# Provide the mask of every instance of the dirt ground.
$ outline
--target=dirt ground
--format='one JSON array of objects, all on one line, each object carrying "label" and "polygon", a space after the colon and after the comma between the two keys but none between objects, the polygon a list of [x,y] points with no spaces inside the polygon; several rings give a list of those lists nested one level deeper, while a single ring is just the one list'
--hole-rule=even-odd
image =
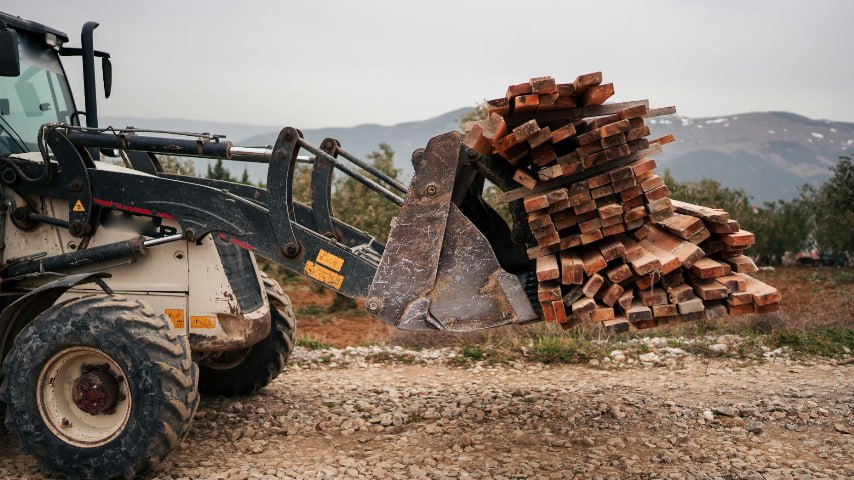
[{"label": "dirt ground", "polygon": [[[777,316],[783,321],[778,327],[809,329],[831,324],[843,324],[854,325],[854,268],[824,268],[781,267],[771,271],[758,272],[754,276],[780,289],[783,296],[781,310]],[[326,312],[332,302],[334,294],[326,290],[317,290],[308,280],[300,279],[283,283],[294,304],[298,319],[298,337],[316,340],[339,348],[343,347],[381,343],[411,343],[411,337],[391,327],[369,315],[360,307],[347,311],[332,313]],[[735,326],[750,324],[751,315],[721,321]],[[433,340],[426,343],[437,345],[454,343],[451,335],[447,340]],[[663,329],[653,329],[645,332],[655,335]]]},{"label": "dirt ground", "polygon": [[[691,357],[672,368],[628,366],[604,370],[585,366],[549,366],[533,363],[462,368],[431,360],[408,365],[370,362],[367,356],[342,366],[302,349],[286,373],[254,397],[204,399],[190,435],[162,472],[148,478],[176,479],[321,478],[498,478],[672,478],[774,479],[779,478],[854,478],[854,366],[824,361],[793,361],[781,358],[763,362]],[[8,433],[0,433],[0,478],[41,478],[34,460],[17,452]],[[313,354],[316,361],[299,360]]]}]

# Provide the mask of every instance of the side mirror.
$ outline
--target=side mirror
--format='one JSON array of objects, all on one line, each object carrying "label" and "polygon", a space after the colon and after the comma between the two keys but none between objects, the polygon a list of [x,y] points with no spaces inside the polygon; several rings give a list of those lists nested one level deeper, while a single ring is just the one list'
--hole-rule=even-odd
[{"label": "side mirror", "polygon": [[112,83],[112,68],[110,59],[107,57],[102,57],[102,69],[104,89],[104,93],[106,98],[110,98]]},{"label": "side mirror", "polygon": [[17,38],[17,32],[11,29],[4,28],[0,28],[0,76],[16,77],[20,75],[20,61]]}]

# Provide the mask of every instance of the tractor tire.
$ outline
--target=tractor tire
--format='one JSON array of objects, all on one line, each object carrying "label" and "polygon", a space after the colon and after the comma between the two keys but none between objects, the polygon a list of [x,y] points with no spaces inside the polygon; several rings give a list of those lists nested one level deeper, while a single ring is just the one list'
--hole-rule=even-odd
[{"label": "tractor tire", "polygon": [[188,338],[175,332],[166,318],[157,314],[145,303],[118,296],[94,295],[74,299],[54,306],[43,312],[21,331],[3,365],[4,378],[0,395],[7,408],[5,425],[18,436],[22,450],[37,457],[44,473],[62,475],[68,478],[131,478],[141,472],[157,468],[178,446],[189,430],[199,402],[197,366],[192,362]]},{"label": "tractor tire", "polygon": [[247,349],[224,353],[216,357],[205,360],[200,365],[200,391],[206,395],[215,395],[230,396],[250,394],[266,386],[281,373],[295,345],[296,318],[289,298],[284,292],[278,282],[261,272],[264,287],[269,301],[271,317],[271,331],[265,339]]}]

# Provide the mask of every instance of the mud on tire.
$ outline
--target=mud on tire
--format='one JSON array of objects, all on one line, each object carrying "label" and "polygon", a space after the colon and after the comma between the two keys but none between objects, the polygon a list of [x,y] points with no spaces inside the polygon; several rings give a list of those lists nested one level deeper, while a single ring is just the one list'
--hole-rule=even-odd
[{"label": "mud on tire", "polygon": [[267,385],[278,376],[283,369],[295,345],[296,318],[289,298],[284,292],[279,284],[265,273],[261,272],[264,287],[270,304],[271,320],[270,333],[265,339],[248,349],[236,352],[228,352],[217,358],[200,364],[200,390],[203,394],[232,396],[252,393]]},{"label": "mud on tire", "polygon": [[[7,407],[6,426],[17,435],[23,450],[37,457],[44,473],[57,473],[72,478],[129,478],[148,469],[156,469],[169,454],[176,449],[189,430],[199,401],[197,367],[191,360],[189,344],[185,336],[174,332],[166,318],[157,314],[145,303],[116,296],[95,295],[74,299],[54,306],[42,313],[20,333],[3,366],[5,376],[0,392],[0,397]],[[38,392],[45,392],[44,383],[38,384],[43,371],[49,371],[50,360],[81,347],[108,356],[121,371],[117,378],[130,400],[125,421],[111,438],[96,446],[76,445],[61,438],[49,426],[51,415],[39,406]]]}]

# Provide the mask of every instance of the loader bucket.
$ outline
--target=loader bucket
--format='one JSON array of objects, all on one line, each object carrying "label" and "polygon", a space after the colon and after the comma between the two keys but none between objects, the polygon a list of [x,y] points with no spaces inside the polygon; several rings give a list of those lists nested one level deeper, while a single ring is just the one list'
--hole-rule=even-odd
[{"label": "loader bucket", "polygon": [[417,152],[413,159],[415,173],[404,204],[392,227],[385,251],[371,286],[366,304],[368,311],[390,324],[404,330],[427,331],[443,330],[462,332],[531,321],[537,319],[519,278],[501,267],[488,240],[452,201],[461,153],[461,135],[455,131],[432,138],[423,153]]}]

